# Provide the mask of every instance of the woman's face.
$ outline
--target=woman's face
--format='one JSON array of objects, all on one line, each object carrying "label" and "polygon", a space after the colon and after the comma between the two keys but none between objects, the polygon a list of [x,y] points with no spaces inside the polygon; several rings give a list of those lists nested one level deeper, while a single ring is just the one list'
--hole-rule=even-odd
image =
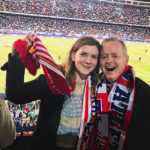
[{"label": "woman's face", "polygon": [[99,53],[97,46],[93,45],[85,45],[81,47],[75,52],[72,52],[72,61],[76,62],[75,63],[76,70],[77,76],[78,74],[81,79],[85,79],[96,67],[98,61],[98,57]]}]

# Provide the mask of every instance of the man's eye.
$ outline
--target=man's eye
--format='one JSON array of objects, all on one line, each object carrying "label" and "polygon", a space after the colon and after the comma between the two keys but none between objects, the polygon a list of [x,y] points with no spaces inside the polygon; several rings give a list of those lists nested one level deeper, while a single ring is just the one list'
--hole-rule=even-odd
[{"label": "man's eye", "polygon": [[113,58],[118,58],[118,56],[117,55],[113,55]]},{"label": "man's eye", "polygon": [[104,55],[100,57],[103,59],[106,59],[108,57]]}]

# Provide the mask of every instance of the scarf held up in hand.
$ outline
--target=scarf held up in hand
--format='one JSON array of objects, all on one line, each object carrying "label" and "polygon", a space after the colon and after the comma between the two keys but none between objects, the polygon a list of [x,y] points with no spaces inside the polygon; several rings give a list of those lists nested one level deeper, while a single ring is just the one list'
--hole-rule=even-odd
[{"label": "scarf held up in hand", "polygon": [[50,89],[54,95],[55,94],[69,95],[71,94],[70,91],[67,81],[66,81],[64,76],[48,51],[42,43],[40,39],[34,35],[33,36],[33,43],[32,47],[28,50],[27,43],[26,41],[20,39],[18,40],[14,43],[14,47],[17,52],[19,52],[19,57],[22,61],[24,65],[32,75],[35,75],[37,71],[37,70],[40,66],[41,65],[43,69],[46,79]]}]

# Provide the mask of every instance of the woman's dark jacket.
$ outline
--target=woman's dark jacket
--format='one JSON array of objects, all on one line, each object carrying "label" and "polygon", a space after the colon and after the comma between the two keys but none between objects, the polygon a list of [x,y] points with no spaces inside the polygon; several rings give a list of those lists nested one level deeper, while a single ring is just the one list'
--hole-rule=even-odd
[{"label": "woman's dark jacket", "polygon": [[[41,101],[38,119],[36,129],[34,133],[32,144],[32,149],[38,150],[42,150],[46,149],[55,150],[56,137],[57,133],[57,129],[59,124],[61,111],[64,100],[64,95],[56,95],[58,96],[52,94],[47,83],[44,75],[41,75],[36,79],[26,83],[24,83],[24,75],[25,71],[24,66],[19,58],[9,55],[7,70],[6,81],[6,93],[8,100],[18,104],[28,103],[29,102],[40,99]],[[136,78],[136,90],[134,106],[133,114],[131,120],[127,134],[125,148],[125,150],[150,150],[150,86],[138,78]]]},{"label": "woman's dark jacket", "polygon": [[56,136],[57,130],[59,123],[60,118],[60,114],[62,107],[64,99],[64,96],[60,95],[56,95],[58,96],[52,94],[47,83],[44,75],[41,75],[36,79],[32,81],[25,83],[24,82],[24,76],[25,70],[24,66],[19,58],[15,57],[12,57],[10,53],[8,60],[9,59],[7,66],[6,85],[6,91],[7,99],[13,102],[18,104],[22,104],[30,102],[36,100],[41,100],[40,105],[40,107],[38,119],[35,132],[34,133],[32,145],[32,149],[39,150],[45,150],[49,148],[51,150],[55,150]]}]

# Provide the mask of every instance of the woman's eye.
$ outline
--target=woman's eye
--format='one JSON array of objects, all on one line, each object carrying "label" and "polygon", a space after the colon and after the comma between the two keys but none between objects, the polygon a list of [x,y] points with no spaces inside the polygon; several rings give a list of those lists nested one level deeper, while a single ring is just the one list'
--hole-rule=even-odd
[{"label": "woman's eye", "polygon": [[99,57],[94,55],[93,54],[92,58],[97,59]]},{"label": "woman's eye", "polygon": [[81,53],[80,55],[84,56],[88,55],[86,53]]}]

